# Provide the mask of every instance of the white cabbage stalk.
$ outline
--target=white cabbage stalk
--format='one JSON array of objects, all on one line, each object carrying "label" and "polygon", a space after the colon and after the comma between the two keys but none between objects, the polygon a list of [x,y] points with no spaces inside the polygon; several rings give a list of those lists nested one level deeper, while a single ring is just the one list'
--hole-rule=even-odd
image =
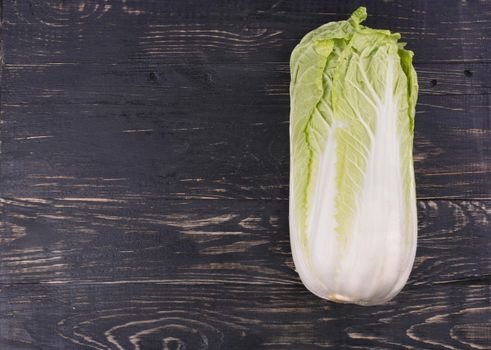
[{"label": "white cabbage stalk", "polygon": [[393,298],[405,285],[414,261],[417,237],[417,220],[415,186],[412,154],[415,107],[418,89],[416,74],[412,65],[412,52],[404,49],[404,44],[398,42],[400,35],[384,30],[374,30],[359,24],[366,18],[366,8],[360,8],[346,21],[328,23],[307,34],[293,51],[291,58],[291,105],[290,128],[291,158],[290,191],[290,231],[291,245],[296,269],[306,287],[319,297],[339,302],[367,305],[380,304]]}]

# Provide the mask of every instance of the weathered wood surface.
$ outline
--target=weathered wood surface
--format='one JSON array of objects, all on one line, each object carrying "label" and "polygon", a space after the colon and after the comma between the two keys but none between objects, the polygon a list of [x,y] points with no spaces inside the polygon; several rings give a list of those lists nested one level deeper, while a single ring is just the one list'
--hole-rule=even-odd
[{"label": "weathered wood surface", "polygon": [[372,27],[388,28],[401,33],[412,48],[417,49],[416,62],[490,62],[491,44],[491,4],[485,0],[437,0],[431,1],[359,0],[335,1],[310,0],[304,1],[273,1],[255,0],[213,1],[131,0],[121,1],[99,0],[61,0],[31,1],[13,0],[4,5],[4,22],[7,33],[4,43],[6,57],[22,63],[61,62],[106,62],[118,63],[128,60],[138,61],[143,65],[161,59],[171,62],[187,63],[208,62],[252,62],[285,61],[292,49],[305,33],[320,25],[330,21],[345,19],[362,3],[368,7],[370,16],[366,23]]},{"label": "weathered wood surface", "polygon": [[[225,200],[185,201],[168,201],[145,196],[138,198],[116,199],[102,198],[60,198],[56,199],[22,198],[1,199],[0,207],[5,220],[1,229],[2,239],[2,269],[0,273],[0,283],[46,283],[51,284],[156,282],[160,283],[219,284],[226,282],[244,284],[298,284],[298,278],[292,268],[288,232],[288,203],[284,201],[229,201]],[[488,222],[491,206],[489,201],[419,201],[420,236],[418,258],[409,285],[445,283],[463,279],[478,279],[491,273],[491,241],[487,235]]]},{"label": "weathered wood surface", "polygon": [[[169,91],[151,98],[142,94],[151,88],[150,82],[146,88],[140,87],[141,101],[125,101],[124,92],[114,98],[112,103],[94,94],[87,104],[71,103],[64,98],[48,96],[53,92],[46,91],[26,96],[24,92],[12,93],[7,91],[4,95],[3,141],[2,148],[3,165],[0,170],[6,196],[119,196],[146,194],[177,199],[202,198],[219,199],[288,199],[289,158],[288,137],[288,97],[284,96],[279,98],[262,95],[253,87],[245,93],[239,85],[229,92],[218,89],[213,92],[206,92],[206,87],[189,92]],[[418,185],[418,198],[491,198],[489,182],[491,177],[490,158],[491,134],[489,128],[489,95],[437,96],[422,95],[418,107],[415,142],[415,167]],[[6,77],[5,84],[12,89],[27,86],[23,82]],[[84,99],[83,94],[73,88],[72,99]],[[110,82],[116,86],[128,86],[118,79]],[[112,93],[108,85],[104,87],[106,94]],[[74,85],[73,80],[69,79],[66,84]],[[87,80],[87,90],[92,85]]]},{"label": "weathered wood surface", "polygon": [[490,284],[476,283],[434,286],[430,288],[406,288],[397,299],[382,307],[363,308],[358,306],[338,305],[324,302],[298,286],[286,285],[273,286],[226,283],[222,285],[187,285],[150,283],[121,285],[85,285],[47,286],[42,284],[7,286],[2,288],[0,300],[4,305],[0,322],[3,348],[10,349],[269,349],[309,350],[320,349],[489,349],[490,296],[491,290]]},{"label": "weathered wood surface", "polygon": [[415,147],[420,241],[415,267],[407,287],[388,305],[367,308],[323,302],[306,291],[294,271],[288,240],[288,61],[291,50],[304,34],[324,22],[346,18],[361,1],[257,1],[14,0],[2,2],[0,169],[0,349],[487,349],[491,348],[490,125],[491,1],[363,1],[369,11],[368,25],[398,30],[414,52],[421,90],[416,126]]}]

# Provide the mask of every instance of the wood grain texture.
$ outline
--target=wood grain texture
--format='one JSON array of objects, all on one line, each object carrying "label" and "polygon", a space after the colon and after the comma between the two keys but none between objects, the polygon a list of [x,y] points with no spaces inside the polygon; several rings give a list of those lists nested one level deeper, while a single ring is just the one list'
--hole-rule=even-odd
[{"label": "wood grain texture", "polygon": [[[491,1],[396,0],[334,1],[57,0],[3,1],[0,60],[1,76],[0,117],[0,349],[143,349],[247,349],[491,349],[491,232],[489,223],[491,211],[490,107]],[[367,308],[335,304],[315,298],[303,287],[295,273],[288,240],[288,180],[289,54],[303,35],[324,22],[344,19],[360,4],[368,6],[370,26],[399,31],[414,52],[421,89],[415,135],[415,165],[418,197],[419,243],[414,270],[404,291],[387,305]]]},{"label": "wood grain texture", "polygon": [[[257,201],[168,201],[149,197],[129,198],[117,200],[108,198],[64,198],[54,199],[18,198],[2,199],[0,203],[3,216],[9,219],[0,231],[3,238],[0,283],[41,283],[64,284],[111,283],[120,284],[152,282],[162,283],[213,284],[229,283],[274,285],[299,284],[292,264],[288,232],[288,203],[284,201],[261,202]],[[485,201],[419,201],[419,238],[418,257],[409,285],[444,283],[472,278],[491,277],[491,244],[488,218],[491,212],[490,203]]]},{"label": "wood grain texture", "polygon": [[[289,110],[288,89],[288,74],[285,67],[278,71],[238,65],[213,66],[166,66],[157,73],[156,69],[140,69],[134,72],[108,66],[38,66],[13,70],[8,64],[4,77],[3,114],[3,165],[0,170],[6,196],[96,196],[100,195],[123,196],[127,194],[151,193],[169,198],[287,199],[289,172],[288,125]],[[490,198],[491,160],[491,146],[489,97],[469,83],[465,90],[474,94],[434,95],[423,84],[418,106],[415,139],[415,165],[419,198]],[[459,80],[447,66],[440,71],[441,81],[452,81],[446,89],[458,91]],[[486,73],[478,85],[484,86],[490,75]],[[462,67],[458,67],[462,72],[460,79],[466,82]],[[235,79],[246,82],[237,85]]]},{"label": "wood grain texture", "polygon": [[413,287],[404,290],[397,299],[383,306],[367,308],[329,303],[314,297],[298,285],[243,285],[232,283],[217,285],[179,285],[168,284],[93,285],[26,285],[4,286],[0,291],[0,302],[4,305],[0,319],[3,347],[9,349],[194,349],[282,349],[301,350],[324,349],[489,349],[491,313],[489,302],[490,286],[482,283],[459,285],[443,285],[426,288]]},{"label": "wood grain texture", "polygon": [[360,4],[366,5],[370,15],[366,23],[371,27],[390,28],[401,33],[412,48],[417,48],[416,62],[489,62],[491,33],[491,4],[487,1],[438,0],[430,2],[422,0],[404,1],[351,0],[345,1],[251,1],[245,0],[223,1],[138,1],[80,0],[62,1],[58,0],[32,1],[13,0],[5,8],[5,57],[7,63],[94,62],[118,63],[128,59],[137,60],[145,64],[155,59],[165,58],[169,62],[189,63],[206,62],[259,62],[284,61],[298,41],[310,30],[329,21],[346,19]]},{"label": "wood grain texture", "polygon": [[130,198],[123,200],[104,198],[67,198],[53,199],[19,198],[1,199],[2,216],[10,220],[2,225],[0,236],[7,238],[2,243],[0,303],[2,310],[0,329],[10,330],[0,335],[0,344],[11,349],[69,349],[74,348],[117,349],[294,349],[347,348],[408,349],[481,349],[489,343],[491,265],[489,227],[490,201],[419,201],[420,242],[415,267],[408,285],[394,301],[384,306],[369,308],[335,304],[320,300],[305,290],[293,269],[288,238],[287,203],[280,201],[162,201],[150,197]]}]

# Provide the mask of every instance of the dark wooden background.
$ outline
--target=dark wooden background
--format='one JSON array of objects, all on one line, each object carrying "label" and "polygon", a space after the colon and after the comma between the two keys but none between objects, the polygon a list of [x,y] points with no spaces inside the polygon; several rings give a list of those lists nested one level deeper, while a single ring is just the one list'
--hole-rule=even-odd
[{"label": "dark wooden background", "polygon": [[[491,179],[490,133],[491,100],[491,1],[465,0],[305,1],[27,0],[3,0],[1,37],[0,214],[0,349],[9,349],[359,349],[491,349]],[[295,44],[310,30],[326,22],[344,19],[362,3],[369,9],[368,25],[400,32],[414,52],[420,87],[415,136],[415,160],[419,215],[419,245],[415,266],[408,285],[396,299],[384,306],[368,307],[335,304],[317,298],[304,289],[293,269],[288,232],[289,121],[289,55]]]}]

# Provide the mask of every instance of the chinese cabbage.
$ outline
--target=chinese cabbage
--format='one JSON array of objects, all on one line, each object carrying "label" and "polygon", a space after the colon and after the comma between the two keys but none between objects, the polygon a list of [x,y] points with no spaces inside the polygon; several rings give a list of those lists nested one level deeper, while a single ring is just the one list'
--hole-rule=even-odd
[{"label": "chinese cabbage", "polygon": [[290,182],[290,235],[295,267],[306,287],[320,297],[334,301],[366,305],[379,304],[391,299],[400,291],[408,279],[415,257],[417,234],[416,196],[412,154],[415,108],[418,90],[416,74],[412,64],[412,52],[404,49],[404,44],[397,42],[401,35],[385,30],[374,30],[360,24],[366,17],[366,9],[360,6],[347,21],[328,23],[307,34],[293,50],[290,63],[291,73],[290,95],[291,99],[290,130],[291,163]]}]

